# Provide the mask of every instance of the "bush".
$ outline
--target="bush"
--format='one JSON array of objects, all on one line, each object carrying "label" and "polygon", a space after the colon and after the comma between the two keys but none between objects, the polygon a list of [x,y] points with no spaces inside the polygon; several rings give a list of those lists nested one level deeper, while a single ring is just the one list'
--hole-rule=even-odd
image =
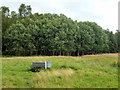
[{"label": "bush", "polygon": [[118,66],[118,61],[114,61],[112,64],[113,67],[120,67],[120,63]]}]

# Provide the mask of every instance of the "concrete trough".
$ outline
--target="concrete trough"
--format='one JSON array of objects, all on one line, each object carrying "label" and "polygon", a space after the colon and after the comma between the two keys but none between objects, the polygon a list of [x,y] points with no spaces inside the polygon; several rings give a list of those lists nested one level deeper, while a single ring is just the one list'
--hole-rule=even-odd
[{"label": "concrete trough", "polygon": [[46,68],[51,68],[51,62],[50,61],[47,61],[43,62],[32,62],[33,69],[34,68],[43,68],[48,69]]}]

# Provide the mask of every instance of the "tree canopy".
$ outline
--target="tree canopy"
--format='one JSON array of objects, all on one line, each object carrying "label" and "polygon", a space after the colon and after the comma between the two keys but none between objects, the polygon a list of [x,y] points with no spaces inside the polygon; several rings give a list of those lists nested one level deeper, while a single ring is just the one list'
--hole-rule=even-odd
[{"label": "tree canopy", "polygon": [[114,53],[119,52],[119,48],[118,48],[120,45],[118,36],[120,35],[120,31],[118,29],[115,34],[107,29],[108,30],[103,30],[101,26],[94,22],[84,21],[85,22],[80,21],[80,22],[72,20],[73,19],[69,18],[63,14],[58,15],[58,14],[45,13],[45,14],[34,13],[34,14],[31,13],[32,9],[30,5],[21,4],[18,10],[20,12],[18,13],[14,12],[16,11],[11,11],[11,14],[9,8],[5,6],[1,7],[2,13],[2,30],[3,34],[2,35],[3,43],[2,45],[3,55],[18,55],[16,56],[25,55],[79,55],[89,54],[104,53]]}]

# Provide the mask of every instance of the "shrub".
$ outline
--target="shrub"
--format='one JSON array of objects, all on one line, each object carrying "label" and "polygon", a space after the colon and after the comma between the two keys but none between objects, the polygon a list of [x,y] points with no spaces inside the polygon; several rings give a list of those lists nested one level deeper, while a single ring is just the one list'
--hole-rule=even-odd
[{"label": "shrub", "polygon": [[112,64],[113,67],[120,67],[120,64],[118,64],[118,61],[114,61]]}]

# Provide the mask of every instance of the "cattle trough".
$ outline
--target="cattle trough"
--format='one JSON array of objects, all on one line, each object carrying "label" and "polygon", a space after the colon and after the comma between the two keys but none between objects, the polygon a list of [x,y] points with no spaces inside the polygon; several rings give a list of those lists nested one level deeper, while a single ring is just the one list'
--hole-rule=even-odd
[{"label": "cattle trough", "polygon": [[32,62],[33,69],[34,68],[43,68],[48,69],[46,68],[51,68],[51,62],[50,61],[47,61],[43,62]]}]

